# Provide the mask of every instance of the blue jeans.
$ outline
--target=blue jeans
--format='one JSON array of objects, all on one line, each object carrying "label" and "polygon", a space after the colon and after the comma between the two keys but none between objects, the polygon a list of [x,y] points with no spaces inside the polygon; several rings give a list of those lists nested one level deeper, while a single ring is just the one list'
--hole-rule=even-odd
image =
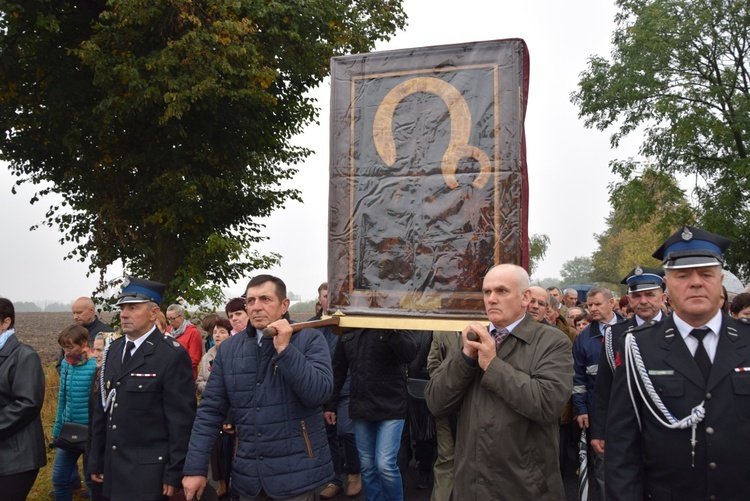
[{"label": "blue jeans", "polygon": [[[352,421],[349,417],[348,410],[350,395],[340,396],[337,409],[335,425],[326,425],[326,429],[329,447],[334,468],[335,477],[333,483],[339,486],[343,485],[343,479],[344,473],[353,474],[360,474],[360,464],[355,437],[352,426]],[[340,445],[343,441],[345,461],[340,457]]]},{"label": "blue jeans", "polygon": [[404,426],[404,420],[369,421],[356,419],[352,421],[360,460],[363,487],[366,501],[403,501],[403,488],[401,474],[397,465],[397,459],[402,431]]},{"label": "blue jeans", "polygon": [[[77,475],[78,469],[78,458],[83,454],[79,452],[72,452],[57,448],[55,456],[52,477],[55,499],[57,501],[72,501],[72,483],[71,479],[74,474]],[[85,482],[90,492],[91,484],[91,480],[88,471],[87,461],[84,458],[84,472]]]}]

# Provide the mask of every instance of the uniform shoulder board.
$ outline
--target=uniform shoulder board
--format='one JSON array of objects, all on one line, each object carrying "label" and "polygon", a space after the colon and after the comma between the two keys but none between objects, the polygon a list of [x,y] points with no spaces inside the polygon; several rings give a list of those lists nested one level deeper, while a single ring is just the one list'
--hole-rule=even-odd
[{"label": "uniform shoulder board", "polygon": [[648,322],[645,322],[639,326],[634,327],[629,330],[630,331],[635,332],[639,332],[647,330],[653,328],[656,324],[657,326],[658,322],[654,320],[652,320]]},{"label": "uniform shoulder board", "polygon": [[737,323],[738,330],[743,334],[741,335],[748,335],[750,332],[750,318],[742,318],[740,319],[735,319]]},{"label": "uniform shoulder board", "polygon": [[164,334],[163,338],[164,342],[173,347],[176,348],[181,346],[180,343],[175,340],[172,336],[168,334]]}]

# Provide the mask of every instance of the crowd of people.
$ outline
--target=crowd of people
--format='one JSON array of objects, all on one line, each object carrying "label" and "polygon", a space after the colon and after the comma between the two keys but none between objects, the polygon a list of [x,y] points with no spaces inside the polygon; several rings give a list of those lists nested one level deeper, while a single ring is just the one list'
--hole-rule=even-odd
[{"label": "crowd of people", "polygon": [[[205,340],[182,306],[174,303],[161,312],[165,285],[129,276],[119,295],[120,334],[97,318],[92,300],[82,297],[73,304],[74,323],[58,333],[60,384],[52,434],[54,499],[69,500],[82,486],[77,462],[82,455],[86,495],[95,500],[163,500],[182,492],[185,498],[306,501],[364,494],[366,501],[404,500],[404,470],[413,458],[419,466],[419,488],[432,489],[431,500],[565,500],[563,480],[577,466],[570,455],[583,430],[593,493],[602,499],[742,499],[750,489],[744,446],[750,438],[750,319],[750,292],[731,296],[722,286],[722,267],[728,239],[685,225],[654,252],[663,268],[651,268],[637,264],[621,281],[628,293],[618,299],[607,287],[593,286],[580,298],[578,290],[532,286],[527,271],[513,264],[497,264],[484,275],[482,293],[488,322],[471,322],[462,332],[355,329],[336,335],[331,328],[290,323],[286,287],[280,278],[261,274],[249,280],[243,297],[230,300],[223,315],[209,314],[200,321]],[[25,499],[47,457],[40,413],[44,396],[44,375],[38,354],[15,337],[15,313],[11,301],[0,297],[0,492],[11,501]],[[327,284],[319,287],[316,320],[327,311]],[[208,484],[209,469],[218,491]]]}]

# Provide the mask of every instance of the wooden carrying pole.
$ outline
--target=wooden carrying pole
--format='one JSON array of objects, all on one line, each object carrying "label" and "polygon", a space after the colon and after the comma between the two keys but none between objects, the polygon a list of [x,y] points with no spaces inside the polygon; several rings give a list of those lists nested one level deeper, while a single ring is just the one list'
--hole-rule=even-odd
[{"label": "wooden carrying pole", "polygon": [[[292,328],[292,333],[298,332],[305,328],[313,328],[331,326],[339,326],[339,317],[333,316],[317,320],[290,324]],[[263,329],[263,336],[268,338],[276,336],[277,332],[275,328],[269,326]]]},{"label": "wooden carrying pole", "polygon": [[[407,317],[352,315],[345,315],[338,311],[331,316],[313,321],[295,323],[291,324],[292,331],[296,333],[305,328],[312,328],[333,326],[336,333],[342,329],[355,329],[359,328],[382,329],[427,330],[461,331],[472,322],[487,323],[486,318],[459,318],[455,319],[437,318]],[[275,329],[268,327],[263,332],[264,337],[274,337],[277,333]]]}]

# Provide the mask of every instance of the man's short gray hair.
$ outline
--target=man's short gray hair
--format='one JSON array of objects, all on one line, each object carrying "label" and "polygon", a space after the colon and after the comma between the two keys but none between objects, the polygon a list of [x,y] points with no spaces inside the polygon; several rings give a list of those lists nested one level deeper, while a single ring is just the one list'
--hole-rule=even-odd
[{"label": "man's short gray hair", "polygon": [[607,300],[613,299],[614,296],[611,290],[603,286],[596,286],[589,290],[586,295],[587,299],[595,295],[600,294],[605,298],[603,299]]}]

